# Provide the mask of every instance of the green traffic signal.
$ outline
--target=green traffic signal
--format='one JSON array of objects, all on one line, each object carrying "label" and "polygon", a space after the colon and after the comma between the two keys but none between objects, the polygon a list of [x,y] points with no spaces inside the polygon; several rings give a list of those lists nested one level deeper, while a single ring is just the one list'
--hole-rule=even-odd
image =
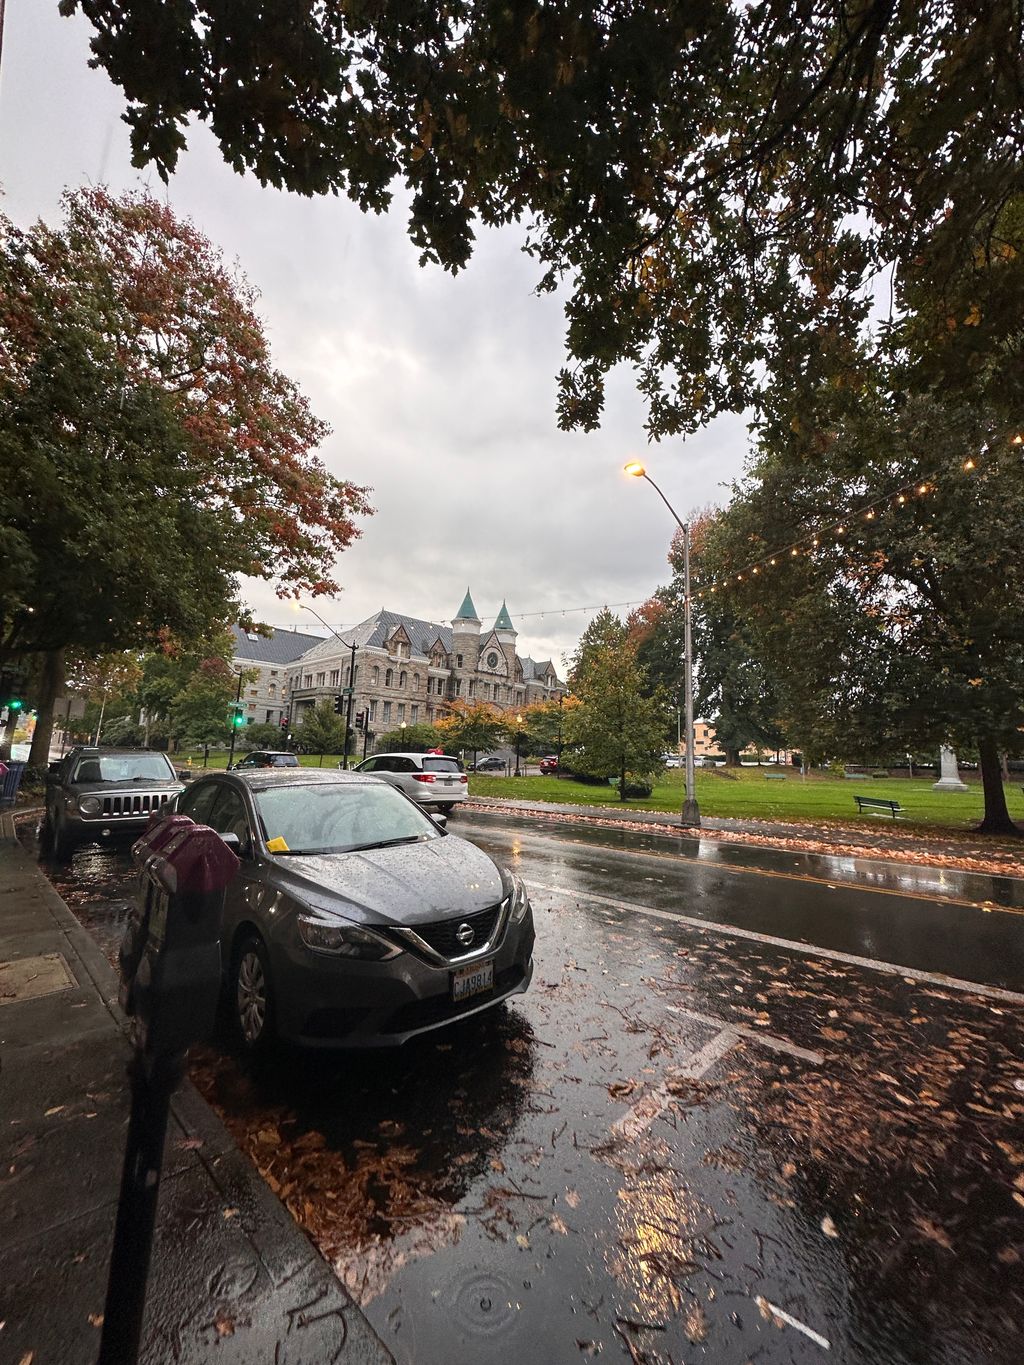
[{"label": "green traffic signal", "polygon": [[245,725],[245,717],[243,708],[237,706],[232,709],[232,724],[236,729]]},{"label": "green traffic signal", "polygon": [[24,702],[19,698],[13,698],[8,700],[7,705],[9,710],[17,711],[23,708]]}]

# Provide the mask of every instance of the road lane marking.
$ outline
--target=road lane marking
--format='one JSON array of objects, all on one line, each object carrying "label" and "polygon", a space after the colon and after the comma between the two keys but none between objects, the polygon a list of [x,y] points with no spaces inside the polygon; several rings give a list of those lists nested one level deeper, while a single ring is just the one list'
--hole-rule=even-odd
[{"label": "road lane marking", "polygon": [[626,1114],[612,1125],[612,1132],[631,1141],[647,1129],[671,1104],[673,1097],[671,1087],[681,1080],[698,1080],[739,1041],[739,1032],[731,1027],[723,1027],[719,1033],[694,1054],[680,1067],[672,1071],[663,1083],[644,1095]]},{"label": "road lane marking", "polygon": [[624,911],[639,913],[672,923],[685,925],[699,932],[739,938],[814,957],[819,957],[958,991],[1017,1005],[1024,1005],[1024,994],[979,983],[825,948],[804,942],[763,934],[726,923],[706,920],[606,897],[597,893],[553,886],[527,880],[528,888],[570,898],[587,899]]},{"label": "road lane marking", "polygon": [[728,1029],[747,1039],[773,1050],[784,1052],[815,1065],[823,1065],[825,1056],[817,1051],[805,1049],[786,1040],[753,1027],[725,1021],[685,1008],[669,1005],[667,1011],[722,1029]]},{"label": "road lane marking", "polygon": [[[761,876],[825,886],[832,890],[859,890],[872,894],[923,900],[933,904],[951,905],[979,910],[985,913],[1000,913],[1024,917],[1024,907],[1010,906],[949,895],[940,889],[924,890],[879,886],[861,878],[852,879],[843,875],[843,869],[829,876],[742,865],[700,856],[693,858],[651,849],[645,850],[620,848],[613,850],[616,857],[653,859],[689,869],[708,871],[716,870],[735,875]],[[920,869],[923,865],[899,860],[874,859],[850,854],[826,853],[805,854],[802,850],[789,850],[762,844],[743,845],[781,856],[795,852],[806,856],[880,863],[887,867]],[[958,875],[997,878],[1018,882],[1024,878],[1007,873],[994,873],[938,867],[937,871]],[[562,845],[567,842],[584,849],[599,847],[580,839],[568,839],[530,831],[530,838]],[[679,837],[653,830],[629,832],[652,838]],[[734,842],[717,841],[708,836],[707,841],[718,847],[738,847]],[[477,808],[473,813],[487,815],[497,812]]]},{"label": "road lane marking", "polygon": [[758,1308],[769,1313],[805,1335],[825,1350],[831,1350],[830,1342],[824,1337],[776,1305],[759,1295],[755,1298],[755,1302]]}]

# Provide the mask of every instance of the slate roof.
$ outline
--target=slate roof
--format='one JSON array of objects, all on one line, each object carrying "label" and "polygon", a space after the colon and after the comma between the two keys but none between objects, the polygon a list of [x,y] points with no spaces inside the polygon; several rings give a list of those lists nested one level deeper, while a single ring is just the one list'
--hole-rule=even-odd
[{"label": "slate roof", "polygon": [[[402,625],[410,638],[412,654],[426,656],[436,640],[440,639],[445,650],[451,653],[453,644],[451,627],[381,609],[376,615],[338,634],[346,647],[354,643],[359,647],[384,647],[387,640],[398,625]],[[330,637],[326,639],[318,639],[314,648],[307,655],[310,660],[337,656],[341,648],[338,638]]]},{"label": "slate roof", "polygon": [[551,668],[557,680],[558,674],[551,660],[536,661],[529,657],[520,656],[520,660],[523,669],[524,681],[542,681],[548,669]]},{"label": "slate roof", "polygon": [[234,657],[269,664],[285,664],[295,661],[320,641],[322,637],[296,631],[274,630],[269,638],[252,632],[245,632],[236,623],[231,628],[234,641]]}]

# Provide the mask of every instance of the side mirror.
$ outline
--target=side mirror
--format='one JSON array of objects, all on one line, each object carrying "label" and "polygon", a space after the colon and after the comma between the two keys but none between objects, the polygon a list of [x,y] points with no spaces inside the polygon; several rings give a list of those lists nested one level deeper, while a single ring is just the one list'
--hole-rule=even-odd
[{"label": "side mirror", "polygon": [[445,814],[433,814],[431,818],[438,827],[443,830],[447,830],[448,818]]},{"label": "side mirror", "polygon": [[228,832],[218,835],[223,843],[240,859],[249,857],[251,853],[249,839],[242,840],[236,833]]},{"label": "side mirror", "polygon": [[54,761],[47,764],[47,776],[50,777],[56,776],[59,771],[61,765],[59,761]]}]

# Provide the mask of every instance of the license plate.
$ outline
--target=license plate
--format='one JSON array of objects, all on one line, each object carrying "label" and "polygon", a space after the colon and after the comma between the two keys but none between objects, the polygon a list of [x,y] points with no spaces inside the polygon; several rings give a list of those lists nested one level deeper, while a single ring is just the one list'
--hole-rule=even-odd
[{"label": "license plate", "polygon": [[493,986],[493,960],[459,969],[452,973],[452,1001],[458,1002],[476,994],[491,990]]}]

